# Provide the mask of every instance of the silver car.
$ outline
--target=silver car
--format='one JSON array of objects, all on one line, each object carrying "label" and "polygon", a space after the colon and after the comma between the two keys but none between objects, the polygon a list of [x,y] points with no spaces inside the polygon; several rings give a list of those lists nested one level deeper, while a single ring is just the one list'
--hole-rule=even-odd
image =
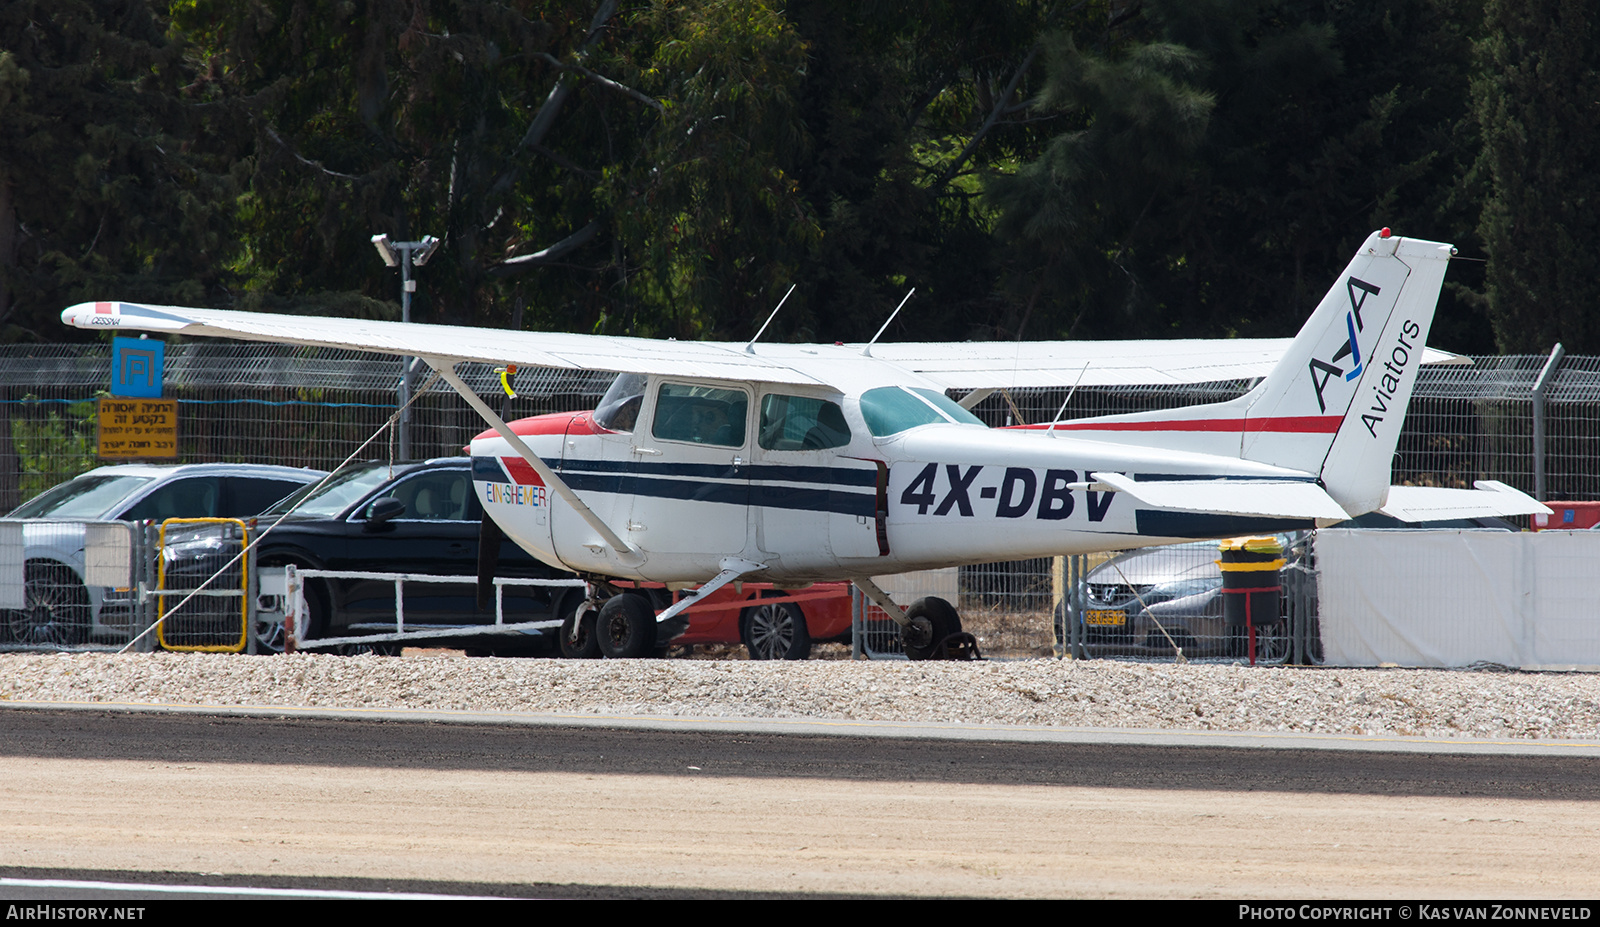
[{"label": "silver car", "polygon": [[[1209,541],[1144,549],[1121,554],[1090,570],[1086,578],[1087,599],[1082,619],[1085,642],[1092,653],[1172,657],[1176,647],[1189,657],[1245,656],[1247,644],[1242,629],[1230,629],[1224,617],[1219,542]],[[1280,614],[1255,617],[1257,659],[1272,663],[1286,656],[1287,634]],[[1297,537],[1278,536],[1291,559]]]},{"label": "silver car", "polygon": [[98,468],[48,490],[11,512],[10,519],[24,519],[26,607],[0,612],[0,639],[21,643],[72,646],[89,641],[127,641],[135,617],[133,591],[84,585],[84,521],[159,521],[171,518],[254,516],[288,494],[327,475],[325,471],[255,464],[191,464],[174,466],[122,465]]}]

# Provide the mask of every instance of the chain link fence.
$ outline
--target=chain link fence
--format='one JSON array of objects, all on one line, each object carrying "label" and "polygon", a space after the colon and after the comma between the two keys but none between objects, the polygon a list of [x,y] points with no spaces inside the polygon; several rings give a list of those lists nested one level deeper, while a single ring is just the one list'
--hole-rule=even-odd
[{"label": "chain link fence", "polygon": [[[253,462],[331,469],[394,414],[400,377],[399,359],[356,352],[288,345],[206,343],[167,345],[165,363],[165,396],[179,402],[179,456],[174,462]],[[105,345],[0,346],[0,491],[0,511],[8,511],[46,489],[97,466],[96,399],[110,382],[110,351]],[[448,386],[438,381],[411,407],[413,457],[455,456],[485,426]],[[518,398],[509,402],[509,418],[593,408],[609,383],[612,374],[524,368],[513,379]],[[463,364],[460,375],[484,396],[502,393],[497,371],[486,364]],[[396,451],[393,434],[370,448],[372,457],[388,457]]]},{"label": "chain link fence", "polygon": [[[1168,605],[1171,596],[1157,591],[1163,601],[1131,609],[1139,616],[1125,625],[1068,625],[1063,616],[1072,609],[1061,604],[1066,592],[1101,578],[1094,574],[1115,555],[1108,553],[1085,558],[1076,583],[1059,575],[1074,568],[1059,558],[979,564],[959,568],[958,606],[968,628],[976,632],[985,651],[1021,655],[1072,652],[1079,656],[1173,657],[1180,648],[1189,656],[1237,657],[1236,632],[1218,626],[1220,596]],[[1476,480],[1497,479],[1531,493],[1539,482],[1534,449],[1535,386],[1550,357],[1543,355],[1473,357],[1470,364],[1422,367],[1393,462],[1394,483],[1469,489]],[[1565,357],[1544,391],[1545,444],[1543,480],[1549,500],[1600,501],[1600,357]],[[1182,407],[1229,400],[1244,394],[1256,381],[1239,380],[1189,385],[1019,389],[995,393],[975,405],[974,414],[991,426],[1037,423],[1078,418]],[[1271,661],[1318,655],[1314,638],[1315,603],[1310,564],[1293,561],[1286,577],[1286,615],[1297,609],[1307,618],[1282,626],[1292,639],[1269,639],[1263,655]],[[1186,569],[1201,568],[1178,549],[1163,549],[1141,555],[1152,576],[1177,583]],[[1081,615],[1113,610],[1090,599],[1079,608]],[[1183,613],[1171,629],[1162,626],[1162,612]],[[1114,582],[1102,581],[1101,591],[1112,595]],[[1158,586],[1162,580],[1124,584]]]},{"label": "chain link fence", "polygon": [[[331,469],[395,411],[401,364],[397,358],[320,348],[207,342],[166,346],[165,394],[179,402],[179,456],[176,462],[255,462]],[[1549,357],[1527,355],[1473,358],[1471,365],[1433,365],[1422,369],[1393,463],[1395,483],[1467,488],[1477,479],[1497,479],[1531,492],[1537,481],[1534,439],[1535,385]],[[110,381],[110,351],[106,345],[0,346],[0,512],[58,483],[97,465],[94,400]],[[971,565],[957,569],[954,603],[992,650],[1017,655],[1045,655],[1093,643],[1087,626],[1068,628],[1062,599],[1112,556],[1108,553],[1071,566],[1052,558]],[[1600,500],[1600,358],[1564,358],[1543,392],[1545,495],[1553,500]],[[1153,410],[1222,401],[1241,395],[1254,383],[1246,380],[1179,386],[1083,387],[1070,395],[1067,389],[1021,389],[994,393],[972,411],[990,425],[1028,424],[1098,415]],[[609,373],[523,368],[512,381],[519,398],[504,402],[506,418],[593,408],[612,378]],[[412,448],[415,457],[454,456],[485,426],[446,385],[436,382],[412,407]],[[465,364],[460,373],[483,397],[501,394],[499,373],[487,364]],[[1161,656],[1165,628],[1142,635],[1139,645],[1089,648]],[[392,435],[371,447],[371,457],[391,456],[397,449]],[[1228,649],[1225,644],[1200,644],[1195,652]],[[1101,644],[1117,637],[1101,628]]]}]

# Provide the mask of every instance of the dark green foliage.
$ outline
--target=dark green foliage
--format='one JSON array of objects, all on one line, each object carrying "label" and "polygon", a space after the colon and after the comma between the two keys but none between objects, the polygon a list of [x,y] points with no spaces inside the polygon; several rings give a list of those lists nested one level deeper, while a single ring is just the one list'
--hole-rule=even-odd
[{"label": "dark green foliage", "polygon": [[1087,337],[1292,334],[1368,231],[1386,225],[1418,237],[1464,240],[1468,215],[1448,215],[1446,195],[1471,152],[1451,146],[1464,116],[1465,42],[1460,25],[1430,0],[1371,7],[1333,3],[1211,0],[1199,3],[1149,2],[1141,15],[1091,48],[1064,35],[1054,39],[1049,93],[1041,100],[1077,127],[1053,142],[1048,156],[989,187],[1006,213],[1001,226],[1033,261],[1011,277],[1013,299],[1036,300],[1049,328],[1034,335]]},{"label": "dark green foliage", "polygon": [[1600,17],[1591,4],[1560,0],[1488,0],[1485,5],[1486,38],[1479,44],[1480,72],[1472,90],[1483,139],[1481,169],[1491,191],[1478,228],[1489,257],[1485,294],[1501,351],[1542,354],[1559,340],[1569,353],[1600,353],[1600,278],[1593,271],[1600,257],[1600,47]]},{"label": "dark green foliage", "polygon": [[1455,242],[1477,257],[1476,230],[1493,262],[1456,264],[1432,341],[1455,350],[1487,351],[1492,314],[1499,345],[1541,351],[1558,337],[1579,351],[1590,335],[1594,106],[1592,14],[1582,4],[1546,0],[1428,0],[1361,5],[1338,0],[788,0],[12,0],[0,9],[0,338],[63,338],[54,315],[81,298],[122,298],[373,318],[397,316],[398,273],[377,260],[369,236],[447,241],[417,277],[416,320],[729,340],[751,336],[791,283],[799,285],[766,339],[867,339],[911,286],[918,292],[886,339],[1283,335],[1294,330],[1363,237],[1375,227]]},{"label": "dark green foliage", "polygon": [[217,281],[231,194],[227,177],[190,145],[200,126],[199,115],[179,102],[188,78],[181,61],[182,43],[170,40],[143,0],[12,0],[0,6],[0,201],[0,339],[61,340],[66,334],[56,319],[62,307],[83,299],[115,297],[159,302],[204,300]]}]

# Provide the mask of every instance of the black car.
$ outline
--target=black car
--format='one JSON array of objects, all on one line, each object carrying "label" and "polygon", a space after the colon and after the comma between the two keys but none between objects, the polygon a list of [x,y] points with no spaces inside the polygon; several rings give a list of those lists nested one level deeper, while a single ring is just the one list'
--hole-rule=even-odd
[{"label": "black car", "polygon": [[[290,495],[257,517],[257,563],[261,570],[291,564],[303,569],[476,577],[482,508],[473,489],[470,459],[462,457],[397,464],[371,462],[347,466],[324,483]],[[310,578],[305,584],[307,626],[298,637],[309,640],[393,632],[396,615],[395,583],[391,580]],[[478,609],[475,583],[405,583],[404,614],[406,630],[462,628],[464,638],[475,637],[475,629],[496,621],[492,597],[487,609]],[[506,624],[548,619],[560,607],[583,598],[581,588],[505,586],[503,604]],[[495,576],[560,580],[571,576],[537,561],[511,541],[501,540]],[[494,652],[542,652],[554,644],[555,633],[495,637]],[[192,545],[169,544],[168,569],[204,569],[203,539],[197,537]],[[258,646],[282,650],[281,615],[265,610],[258,633]],[[383,652],[397,649],[391,644],[372,648]]]}]

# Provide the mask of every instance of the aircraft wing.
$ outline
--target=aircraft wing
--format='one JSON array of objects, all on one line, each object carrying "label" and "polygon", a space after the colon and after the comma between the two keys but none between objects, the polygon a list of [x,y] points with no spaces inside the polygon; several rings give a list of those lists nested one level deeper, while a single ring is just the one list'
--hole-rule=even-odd
[{"label": "aircraft wing", "polygon": [[[622,336],[532,332],[147,305],[124,302],[99,302],[74,305],[61,314],[64,323],[89,330],[134,330],[323,346],[396,355],[545,367],[836,386],[864,364],[880,364],[914,373],[947,389],[981,389],[1198,383],[1264,377],[1285,351],[1291,339],[1226,339],[1159,341],[912,343],[873,345],[865,357],[862,345],[757,344],[752,351],[737,343],[663,340]],[[1425,363],[1470,363],[1467,359],[1428,348]]]},{"label": "aircraft wing", "polygon": [[[1276,339],[1200,339],[1079,342],[1062,341],[1020,342],[913,343],[873,345],[871,356],[896,363],[950,389],[1002,389],[1032,387],[1072,387],[1082,375],[1082,386],[1152,385],[1202,383],[1265,377],[1286,351],[1292,339]],[[1424,364],[1471,364],[1470,359],[1428,347],[1424,354]]]},{"label": "aircraft wing", "polygon": [[1500,481],[1481,480],[1476,482],[1474,490],[1430,487],[1390,486],[1385,504],[1378,511],[1402,521],[1412,522],[1492,516],[1503,517],[1534,514],[1551,514],[1550,509],[1530,496]]},{"label": "aircraft wing", "polygon": [[711,342],[686,342],[628,337],[519,331],[160,306],[148,306],[124,302],[81,303],[62,312],[64,323],[91,330],[137,330],[342,348],[386,354],[582,370],[602,370],[723,379],[745,379],[807,384],[824,382],[786,362],[744,353],[741,346]]}]

